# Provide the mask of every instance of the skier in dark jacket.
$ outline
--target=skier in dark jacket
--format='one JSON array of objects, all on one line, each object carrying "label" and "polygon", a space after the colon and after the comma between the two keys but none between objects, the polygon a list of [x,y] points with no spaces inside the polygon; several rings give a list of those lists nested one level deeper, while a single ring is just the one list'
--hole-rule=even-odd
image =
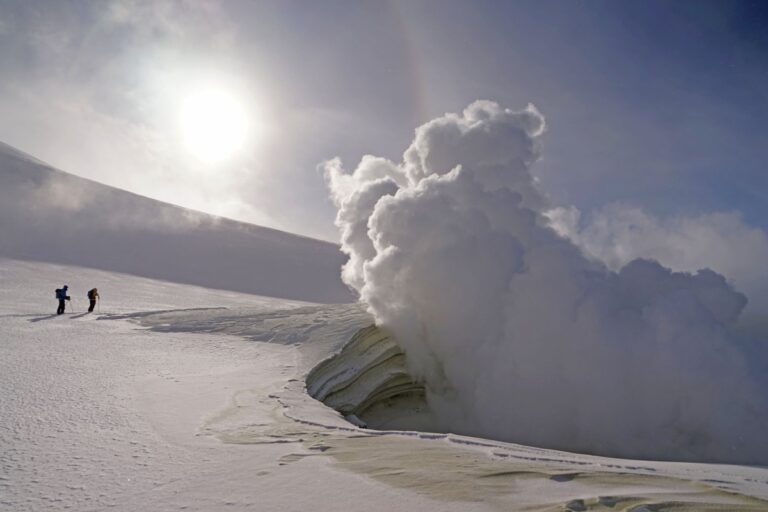
[{"label": "skier in dark jacket", "polygon": [[56,298],[59,302],[57,313],[59,315],[63,314],[65,310],[65,301],[69,301],[70,297],[67,295],[68,285],[64,285],[63,288],[55,290]]},{"label": "skier in dark jacket", "polygon": [[88,311],[92,313],[96,305],[96,302],[99,298],[99,296],[97,288],[94,288],[87,292],[87,296],[90,302],[89,308]]}]

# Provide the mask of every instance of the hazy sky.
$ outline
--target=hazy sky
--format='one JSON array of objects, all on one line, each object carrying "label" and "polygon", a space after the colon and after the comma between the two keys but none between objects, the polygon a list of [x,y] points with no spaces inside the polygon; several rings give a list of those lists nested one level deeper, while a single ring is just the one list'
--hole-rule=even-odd
[{"label": "hazy sky", "polygon": [[[177,204],[321,238],[336,239],[333,208],[317,165],[337,155],[351,168],[366,152],[399,160],[417,125],[446,112],[459,111],[475,99],[489,99],[518,110],[533,102],[548,120],[542,159],[535,168],[543,187],[556,204],[589,211],[617,201],[641,207],[658,216],[740,210],[749,224],[768,229],[768,87],[768,2],[542,1],[280,1],[0,0],[0,139],[69,172]],[[200,160],[184,141],[181,113],[187,97],[201,90],[221,91],[241,106],[250,126],[245,146],[229,158],[213,163]]]}]

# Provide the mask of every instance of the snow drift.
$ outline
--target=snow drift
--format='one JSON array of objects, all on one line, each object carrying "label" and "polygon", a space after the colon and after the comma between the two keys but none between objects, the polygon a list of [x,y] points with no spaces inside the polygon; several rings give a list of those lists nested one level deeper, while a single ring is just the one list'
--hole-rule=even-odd
[{"label": "snow drift", "polygon": [[768,399],[764,393],[768,372],[764,344],[735,334],[734,326],[747,300],[720,275],[704,268],[693,274],[672,271],[651,260],[633,260],[616,272],[584,256],[579,248],[550,228],[545,213],[551,208],[530,171],[539,154],[539,139],[545,128],[544,117],[532,106],[516,113],[491,102],[476,101],[460,114],[448,114],[418,128],[401,164],[367,155],[353,172],[346,172],[337,159],[323,165],[332,195],[339,208],[337,220],[348,261],[342,270],[344,280],[358,292],[379,324],[396,335],[407,355],[410,373],[425,384],[428,402],[446,430],[568,450],[641,458],[768,463]]},{"label": "snow drift", "polygon": [[346,259],[335,245],[266,228],[215,217],[157,201],[58,171],[8,146],[0,144],[0,257],[70,264],[213,288],[299,300],[323,302],[349,302],[353,296],[340,280],[338,268]]}]

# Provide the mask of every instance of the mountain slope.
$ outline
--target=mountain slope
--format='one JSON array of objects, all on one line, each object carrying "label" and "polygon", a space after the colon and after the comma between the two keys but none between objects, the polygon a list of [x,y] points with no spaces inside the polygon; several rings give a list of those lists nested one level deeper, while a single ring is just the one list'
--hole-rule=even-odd
[{"label": "mountain slope", "polygon": [[62,172],[0,142],[0,257],[70,264],[201,286],[290,299],[334,303],[351,301],[354,297],[339,279],[340,268],[345,258],[336,245],[271,229],[225,219],[164,203]]}]

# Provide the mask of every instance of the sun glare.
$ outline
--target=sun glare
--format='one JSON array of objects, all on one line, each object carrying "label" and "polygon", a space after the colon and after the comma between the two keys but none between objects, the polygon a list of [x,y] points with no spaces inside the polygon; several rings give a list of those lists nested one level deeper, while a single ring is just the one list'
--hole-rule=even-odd
[{"label": "sun glare", "polygon": [[212,90],[206,90],[191,94],[184,99],[181,111],[181,122],[184,144],[191,153],[201,160],[212,163],[224,160],[233,156],[242,149],[246,141],[249,129],[248,117],[244,105],[234,97],[222,91]]}]

